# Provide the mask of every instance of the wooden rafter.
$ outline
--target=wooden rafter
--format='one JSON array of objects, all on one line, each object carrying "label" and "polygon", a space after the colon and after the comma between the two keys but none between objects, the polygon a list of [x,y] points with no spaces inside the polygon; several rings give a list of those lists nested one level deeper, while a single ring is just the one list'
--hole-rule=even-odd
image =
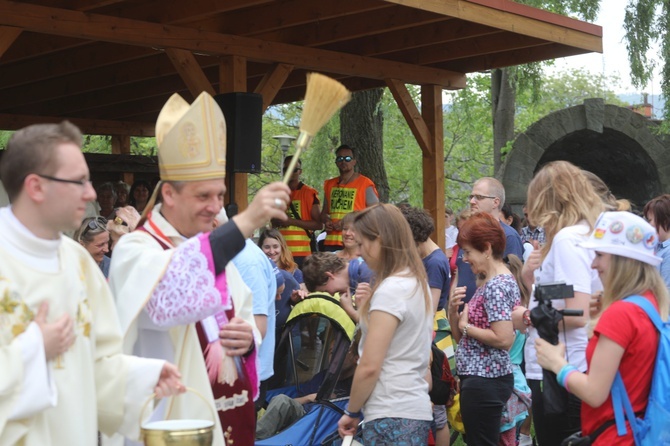
[{"label": "wooden rafter", "polygon": [[415,26],[410,33],[405,29],[397,30],[380,35],[368,36],[327,45],[320,47],[324,49],[341,52],[355,53],[368,56],[377,56],[395,52],[401,49],[410,50],[438,44],[458,41],[483,36],[489,36],[502,32],[497,29],[483,25],[473,24],[454,19],[444,19],[438,22]]},{"label": "wooden rafter", "polygon": [[201,20],[216,14],[230,13],[242,8],[272,4],[275,0],[196,0],[169,2],[162,0],[155,0],[148,2],[124,2],[120,6],[112,8],[104,8],[94,12],[104,14],[108,14],[120,17],[131,17],[137,20],[143,20],[160,23],[178,24],[191,22],[195,20]]},{"label": "wooden rafter", "polygon": [[444,211],[445,203],[444,180],[443,116],[442,97],[442,90],[438,86],[424,85],[421,88],[421,114],[427,126],[430,138],[431,153],[424,153],[422,159],[424,202],[424,208],[430,212],[435,222],[435,230],[431,237],[440,247],[445,245],[445,226]]},{"label": "wooden rafter", "polygon": [[215,95],[215,91],[194,56],[190,51],[173,48],[166,48],[165,51],[175,68],[193,96],[197,97],[201,92],[205,91],[211,95]]},{"label": "wooden rafter", "polygon": [[65,79],[52,78],[39,82],[19,87],[2,90],[3,106],[9,108],[28,105],[39,102],[61,98],[65,98],[73,94],[91,92],[110,85],[122,85],[143,80],[157,79],[163,76],[174,75],[175,67],[165,55],[159,52],[152,56],[156,60],[152,63],[138,63],[134,60],[117,64],[111,67],[103,67],[78,73],[70,76]]},{"label": "wooden rafter", "polygon": [[263,95],[263,112],[265,112],[274,99],[277,93],[283,85],[293,69],[292,65],[280,64],[276,64],[262,79],[253,92]]},{"label": "wooden rafter", "polygon": [[106,67],[123,62],[136,61],[141,58],[158,54],[157,50],[151,48],[131,46],[120,47],[119,45],[106,42],[97,42],[92,44],[82,45],[51,53],[38,58],[32,58],[17,62],[4,67],[0,70],[0,89],[11,88],[56,77],[65,76],[78,73],[84,70],[89,70],[102,67]]},{"label": "wooden rafter", "polygon": [[463,41],[455,42],[448,47],[435,45],[413,50],[404,50],[384,55],[387,57],[407,63],[411,63],[425,65],[436,63],[443,63],[448,61],[485,55],[495,54],[503,51],[516,50],[520,49],[546,45],[546,41],[531,37],[505,32],[501,32],[497,34],[496,39],[492,39],[487,35]]},{"label": "wooden rafter", "polygon": [[402,81],[395,79],[387,79],[386,82],[409,127],[416,139],[425,157],[432,156],[433,147],[431,134],[428,127],[405,85]]},{"label": "wooden rafter", "polygon": [[20,26],[33,31],[143,46],[170,47],[211,54],[233,54],[242,55],[255,60],[291,64],[308,69],[380,79],[390,76],[410,83],[442,85],[447,88],[464,88],[465,76],[459,73],[358,56],[240,37],[166,25],[162,25],[132,20],[37,6],[0,0],[0,25]]},{"label": "wooden rafter", "polygon": [[368,37],[396,30],[405,29],[422,24],[444,21],[446,18],[424,11],[393,6],[395,7],[388,8],[376,11],[373,18],[368,14],[359,14],[347,17],[344,23],[339,17],[328,20],[321,20],[317,23],[308,23],[303,25],[284,28],[271,32],[254,33],[254,37],[263,40],[277,41],[289,43],[296,43],[309,47],[315,47],[362,37]]},{"label": "wooden rafter", "polygon": [[574,48],[556,44],[548,44],[541,46],[526,48],[523,52],[513,51],[505,51],[494,54],[490,54],[485,57],[468,57],[448,62],[441,62],[433,65],[437,67],[455,70],[463,70],[463,72],[474,72],[486,70],[494,68],[512,66],[537,61],[540,54],[545,54],[549,53],[553,54],[556,58],[570,56],[577,54]]},{"label": "wooden rafter", "polygon": [[[144,136],[148,137],[155,136],[155,122],[108,121],[96,119],[87,119],[71,118],[70,121],[81,129],[85,134],[104,135],[122,135],[129,134],[137,136]],[[0,120],[3,124],[3,130],[16,130],[37,122],[44,123],[57,123],[66,118],[27,115],[5,114],[0,114]]]},{"label": "wooden rafter", "polygon": [[22,32],[21,28],[2,26],[0,26],[0,59],[3,55],[16,40]]},{"label": "wooden rafter", "polygon": [[[476,2],[468,0],[383,0],[389,3],[397,4],[432,12],[451,17],[455,17],[475,23],[491,26],[516,33],[560,43],[589,51],[602,52],[602,41],[601,36],[594,33],[600,28],[592,25],[588,26],[590,33],[567,28],[561,24],[582,24],[584,23],[522,5],[513,5],[514,9],[507,10],[494,8],[480,3],[495,4],[495,0],[491,0]],[[538,26],[538,19],[529,17],[520,13],[533,11],[546,18],[542,26]],[[549,22],[553,17],[559,24]]]},{"label": "wooden rafter", "polygon": [[273,1],[269,4],[232,12],[209,20],[191,24],[205,30],[212,30],[227,34],[250,36],[277,31],[288,28],[307,24],[316,20],[320,23],[336,18],[349,17],[357,13],[375,11],[394,6],[380,2],[375,2],[356,0],[324,1],[302,0],[286,0],[281,2]]}]

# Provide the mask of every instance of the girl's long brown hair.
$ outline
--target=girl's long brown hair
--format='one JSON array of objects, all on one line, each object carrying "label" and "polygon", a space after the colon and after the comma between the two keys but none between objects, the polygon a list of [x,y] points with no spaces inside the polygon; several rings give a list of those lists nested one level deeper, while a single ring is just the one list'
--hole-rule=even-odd
[{"label": "girl's long brown hair", "polygon": [[[372,241],[379,239],[381,248],[379,257],[371,268],[375,274],[372,290],[373,295],[379,285],[387,278],[394,275],[398,275],[416,278],[424,294],[425,311],[429,312],[432,308],[432,299],[428,286],[427,276],[411,232],[409,225],[399,209],[394,205],[380,203],[362,211],[355,218],[354,225],[357,237],[362,237]],[[370,299],[360,308],[361,322],[366,323],[370,305]]]}]

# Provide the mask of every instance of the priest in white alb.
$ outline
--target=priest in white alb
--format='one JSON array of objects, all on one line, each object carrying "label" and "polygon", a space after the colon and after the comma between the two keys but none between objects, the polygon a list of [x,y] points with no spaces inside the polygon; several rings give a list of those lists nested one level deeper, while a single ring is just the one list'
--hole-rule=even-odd
[{"label": "priest in white alb", "polygon": [[138,438],[141,405],[155,392],[160,396],[167,396],[183,390],[176,367],[164,361],[132,357],[121,354],[122,339],[113,299],[103,275],[91,256],[77,243],[61,234],[79,227],[87,205],[97,197],[89,179],[89,171],[81,150],[82,134],[73,124],[63,123],[33,125],[17,131],[10,139],[0,165],[0,177],[12,205],[0,209],[0,445],[38,446],[97,445],[98,431],[109,434],[119,431],[132,438]]}]

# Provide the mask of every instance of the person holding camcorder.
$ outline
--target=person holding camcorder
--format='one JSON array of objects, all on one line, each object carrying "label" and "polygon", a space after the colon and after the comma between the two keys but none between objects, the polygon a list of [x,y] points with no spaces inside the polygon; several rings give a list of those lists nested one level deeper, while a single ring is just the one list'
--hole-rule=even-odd
[{"label": "person holding camcorder", "polygon": [[582,373],[565,359],[565,344],[554,345],[542,339],[535,340],[538,362],[544,368],[557,374],[557,380],[560,384],[582,400],[582,433],[569,438],[572,444],[610,445],[635,445],[630,426],[625,436],[618,436],[612,400],[610,393],[617,371],[619,372],[635,413],[644,413],[647,406],[659,341],[659,334],[655,326],[642,308],[631,302],[622,300],[633,295],[643,296],[658,311],[662,320],[667,321],[670,296],[664,282],[657,269],[662,260],[653,253],[659,240],[655,229],[643,219],[628,212],[605,212],[600,217],[591,236],[581,247],[596,251],[592,268],[597,271],[603,282],[602,313],[589,325],[592,333],[586,352],[589,373]]},{"label": "person holding camcorder", "polygon": [[[565,161],[555,161],[547,164],[539,171],[529,185],[527,201],[528,220],[535,226],[544,227],[546,236],[546,244],[532,252],[524,266],[523,279],[527,285],[563,282],[573,286],[572,298],[552,300],[552,307],[557,310],[570,309],[583,311],[583,316],[566,317],[559,326],[561,332],[559,336],[566,346],[566,357],[581,371],[586,371],[587,326],[591,296],[603,288],[596,272],[591,269],[594,253],[580,246],[592,232],[596,219],[603,209],[601,200],[586,177],[579,168]],[[532,404],[533,420],[538,443],[542,446],[559,446],[562,439],[580,430],[580,415],[581,401],[575,396],[563,392],[564,401],[551,394],[542,394],[548,390],[543,385],[543,371],[536,359],[535,342],[539,335],[531,320],[530,313],[538,304],[537,299],[532,299],[528,309],[521,307],[515,309],[513,319],[516,328],[527,328],[528,337],[524,351],[527,381],[532,391]]]}]

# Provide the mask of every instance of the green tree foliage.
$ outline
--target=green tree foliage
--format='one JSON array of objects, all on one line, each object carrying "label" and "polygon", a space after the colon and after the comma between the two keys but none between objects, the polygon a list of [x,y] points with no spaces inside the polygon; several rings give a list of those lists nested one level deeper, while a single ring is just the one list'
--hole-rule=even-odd
[{"label": "green tree foliage", "polygon": [[[493,142],[490,88],[490,75],[476,74],[468,77],[467,89],[445,93],[444,127],[445,193],[447,203],[455,209],[467,207],[467,198],[473,182],[480,177],[493,175]],[[406,202],[414,206],[423,206],[422,162],[421,150],[389,91],[385,90],[380,105],[384,118],[383,136],[384,150],[383,160],[389,183],[389,203]],[[581,104],[585,98],[603,97],[608,104],[624,105],[611,90],[619,83],[617,78],[590,74],[582,69],[545,75],[542,91],[534,98],[532,89],[523,90],[517,98],[515,135],[522,132],[539,119],[554,111],[567,107]],[[278,142],[271,136],[283,134],[298,136],[302,102],[271,107],[263,118],[263,135],[262,174],[249,176],[250,198],[263,185],[280,179],[281,153]],[[333,151],[339,144],[339,122],[336,116],[318,133],[309,149],[301,158],[303,162],[302,180],[318,190],[321,198],[323,181],[337,175]],[[408,89],[415,102],[419,104],[420,91],[418,87],[407,85]],[[288,154],[295,152],[292,146]]]},{"label": "green tree foliage", "polygon": [[[263,119],[262,155],[261,174],[249,176],[249,189],[250,197],[254,195],[262,186],[271,182],[281,180],[282,152],[278,142],[271,137],[278,135],[285,134],[297,137],[299,133],[300,118],[302,114],[303,102],[272,106],[266,112]],[[327,123],[315,137],[307,151],[301,155],[302,169],[301,177],[302,181],[318,190],[321,196],[323,191],[323,181],[338,174],[334,161],[334,150],[339,144],[339,120],[337,116]],[[295,151],[293,144],[286,155],[292,155]]]},{"label": "green tree foliage", "polygon": [[13,133],[13,131],[0,131],[0,150],[4,150],[6,147],[9,139]]},{"label": "green tree foliage", "polygon": [[[670,99],[670,3],[666,0],[629,0],[624,17],[624,27],[633,84],[639,88],[645,88],[652,76],[653,70],[657,64],[662,63],[662,76],[661,87],[663,96]],[[663,113],[666,120],[666,130],[668,130],[667,120],[670,116],[670,101],[666,100]],[[654,58],[650,59],[647,55],[654,44],[660,45],[659,51]]]},{"label": "green tree foliage", "polygon": [[[471,189],[471,184],[479,177],[493,175],[493,137],[490,96],[490,76],[482,74],[468,76],[468,88],[450,94],[449,108],[445,112],[445,194],[447,202],[455,209],[461,209],[467,206],[467,196]],[[619,100],[614,91],[620,80],[614,76],[594,75],[584,70],[570,70],[544,76],[542,89],[538,92],[528,89],[521,90],[516,99],[514,136],[524,132],[531,125],[546,115],[561,109],[582,104],[584,99],[596,97],[604,99],[606,103],[623,106],[627,104]],[[503,157],[512,145],[511,140],[503,150]]]},{"label": "green tree foliage", "polygon": [[[544,75],[542,89],[538,92],[528,89],[518,92],[515,134],[522,132],[539,119],[554,111],[582,104],[585,99],[594,97],[603,98],[609,104],[624,106],[628,104],[618,98],[614,91],[620,84],[620,79],[616,76],[606,76],[602,74],[593,74],[583,69],[576,69],[563,72]],[[536,101],[533,97],[536,93],[538,97]]]},{"label": "green tree foliage", "polygon": [[448,107],[444,115],[445,179],[445,198],[448,205],[453,209],[461,209],[467,205],[467,197],[475,180],[483,176],[491,176],[493,172],[493,134],[490,90],[491,80],[489,75],[476,74],[468,77],[467,87],[461,91],[449,93]]},{"label": "green tree foliage", "polygon": [[524,4],[556,13],[567,16],[576,16],[579,18],[589,21],[593,21],[596,19],[600,6],[600,0],[514,0],[518,3]]}]

